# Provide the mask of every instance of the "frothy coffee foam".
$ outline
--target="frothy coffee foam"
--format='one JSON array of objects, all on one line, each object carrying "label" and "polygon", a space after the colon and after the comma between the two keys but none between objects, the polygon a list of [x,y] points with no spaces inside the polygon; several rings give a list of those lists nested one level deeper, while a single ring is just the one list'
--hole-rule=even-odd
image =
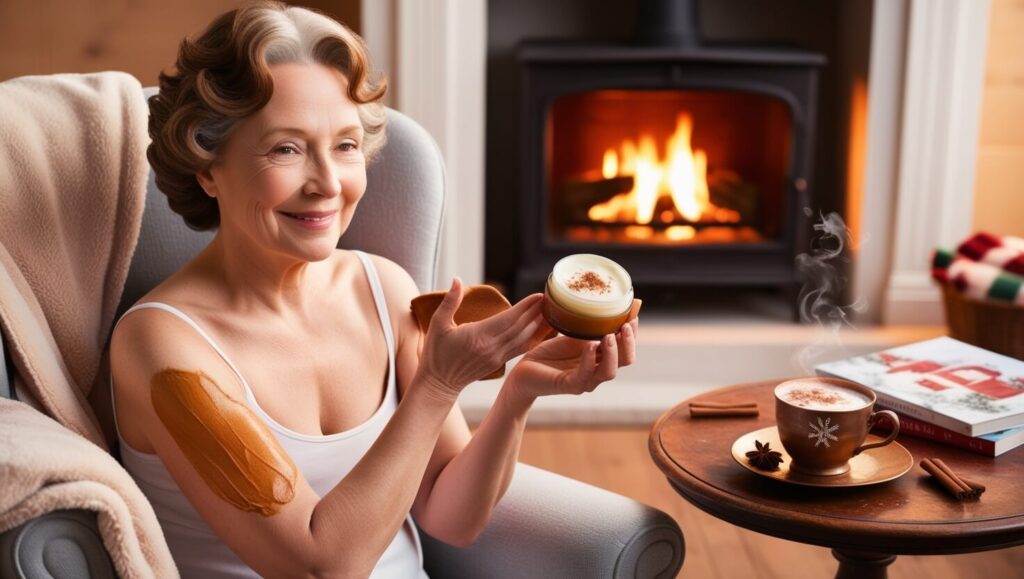
[{"label": "frothy coffee foam", "polygon": [[827,410],[844,411],[860,409],[869,404],[871,400],[868,396],[856,391],[831,384],[822,382],[807,381],[780,385],[776,390],[777,396],[782,400],[795,406],[812,410]]},{"label": "frothy coffee foam", "polygon": [[630,276],[620,265],[609,259],[593,254],[577,254],[565,257],[555,264],[549,285],[549,291],[559,304],[580,314],[599,317],[614,316],[620,314],[631,306],[633,294]]}]

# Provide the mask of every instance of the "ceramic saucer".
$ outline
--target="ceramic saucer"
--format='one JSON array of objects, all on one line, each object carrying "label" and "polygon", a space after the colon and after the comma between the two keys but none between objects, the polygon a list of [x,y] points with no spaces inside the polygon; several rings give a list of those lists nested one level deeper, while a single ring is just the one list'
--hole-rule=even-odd
[{"label": "ceramic saucer", "polygon": [[[776,425],[742,435],[734,442],[731,452],[733,457],[741,466],[759,475],[789,483],[807,486],[822,487],[852,487],[876,484],[896,479],[910,470],[914,464],[913,455],[897,442],[893,442],[886,446],[868,450],[850,459],[850,469],[847,473],[831,476],[818,476],[805,474],[795,470],[790,470],[791,458],[782,446]],[[755,449],[755,440],[763,443],[768,442],[771,449],[779,451],[782,455],[783,461],[777,470],[771,471],[757,469],[746,460],[745,452]],[[883,438],[869,434],[866,443],[880,442]]]}]

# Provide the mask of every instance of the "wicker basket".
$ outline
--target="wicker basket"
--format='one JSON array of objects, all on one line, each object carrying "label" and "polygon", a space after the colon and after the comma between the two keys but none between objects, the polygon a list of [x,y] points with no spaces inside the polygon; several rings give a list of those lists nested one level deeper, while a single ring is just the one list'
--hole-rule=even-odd
[{"label": "wicker basket", "polygon": [[951,337],[985,349],[1019,359],[1024,359],[1024,307],[990,300],[982,301],[967,298],[949,284],[942,284],[945,314]]}]

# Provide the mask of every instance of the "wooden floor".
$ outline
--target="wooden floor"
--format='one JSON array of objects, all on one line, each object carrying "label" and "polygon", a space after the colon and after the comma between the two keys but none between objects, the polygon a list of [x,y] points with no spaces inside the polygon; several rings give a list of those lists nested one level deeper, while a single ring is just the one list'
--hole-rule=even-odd
[{"label": "wooden floor", "polygon": [[[679,497],[651,460],[647,448],[648,429],[642,428],[529,428],[524,439],[520,461],[544,468],[628,496],[665,511],[681,525],[686,539],[686,557],[680,577],[693,579],[780,578],[832,578],[838,566],[829,550],[782,540],[735,527],[702,512]],[[1024,577],[1024,546],[1000,551],[950,556],[900,556],[889,568],[889,579],[942,579],[963,578],[1006,579]]]}]

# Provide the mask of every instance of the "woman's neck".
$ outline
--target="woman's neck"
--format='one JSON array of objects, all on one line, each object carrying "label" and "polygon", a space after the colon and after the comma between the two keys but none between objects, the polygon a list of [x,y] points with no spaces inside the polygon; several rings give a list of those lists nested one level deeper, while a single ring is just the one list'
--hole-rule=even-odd
[{"label": "woman's neck", "polygon": [[321,262],[312,263],[281,254],[275,254],[253,248],[251,245],[223,234],[219,229],[213,240],[201,254],[198,265],[222,284],[226,291],[226,296],[232,306],[251,313],[268,312],[284,317],[299,316],[305,317],[315,311],[318,302],[313,298],[320,293],[317,283],[321,267]]}]

